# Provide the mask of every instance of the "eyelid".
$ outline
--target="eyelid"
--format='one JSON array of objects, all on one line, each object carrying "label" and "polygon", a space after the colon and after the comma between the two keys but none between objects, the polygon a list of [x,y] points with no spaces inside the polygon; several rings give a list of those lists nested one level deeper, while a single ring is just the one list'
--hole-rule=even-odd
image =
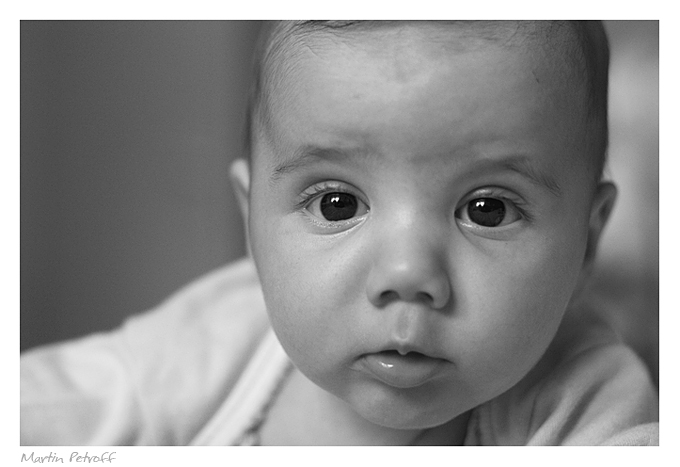
[{"label": "eyelid", "polygon": [[[528,204],[523,198],[512,191],[504,188],[492,186],[472,190],[468,195],[464,196],[456,208],[455,212],[455,216],[457,220],[468,228],[478,232],[483,235],[490,236],[501,235],[504,231],[516,227],[517,222],[523,221],[532,222],[533,218],[528,208]],[[470,202],[479,198],[489,198],[498,199],[512,206],[520,216],[520,220],[504,225],[491,227],[480,225],[459,216],[459,212],[467,207]]]},{"label": "eyelid", "polygon": [[478,188],[471,191],[462,198],[462,202],[466,203],[473,199],[486,197],[493,198],[508,199],[518,204],[525,204],[524,199],[511,190],[498,186],[485,186],[487,187]]},{"label": "eyelid", "polygon": [[323,194],[336,192],[343,193],[347,193],[355,196],[367,206],[369,206],[361,192],[350,185],[343,182],[332,180],[328,180],[311,185],[300,193],[300,199],[296,205],[296,210],[305,208],[309,203]]},{"label": "eyelid", "polygon": [[456,208],[456,211],[466,205],[471,201],[478,198],[491,198],[498,199],[512,203],[520,212],[527,217],[530,217],[526,209],[528,209],[528,204],[523,197],[510,190],[500,187],[490,186],[473,190],[463,197],[461,201]]},{"label": "eyelid", "polygon": [[[317,227],[332,230],[345,230],[362,221],[366,215],[371,210],[369,206],[361,192],[349,184],[342,182],[333,180],[329,180],[314,184],[304,190],[300,195],[301,199],[297,203],[295,209],[297,212],[304,213],[307,220]],[[319,218],[308,209],[311,204],[319,199],[324,195],[329,193],[346,193],[356,197],[359,202],[364,205],[366,209],[366,213],[357,216],[350,219],[338,221],[330,221]]]}]

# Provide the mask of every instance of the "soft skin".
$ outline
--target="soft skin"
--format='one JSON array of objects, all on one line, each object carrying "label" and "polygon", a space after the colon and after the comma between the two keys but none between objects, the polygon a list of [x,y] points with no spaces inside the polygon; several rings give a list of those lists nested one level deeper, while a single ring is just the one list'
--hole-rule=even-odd
[{"label": "soft skin", "polygon": [[[231,172],[247,219],[250,248],[259,273],[273,329],[296,367],[311,381],[348,404],[365,419],[380,426],[402,429],[420,429],[441,425],[511,388],[536,364],[552,340],[573,295],[582,280],[615,197],[613,185],[593,182],[592,161],[586,142],[584,89],[567,79],[573,72],[538,46],[472,40],[461,48],[461,39],[437,26],[403,26],[336,37],[319,34],[287,57],[294,62],[269,89],[269,122],[258,140],[250,166],[240,159]],[[444,360],[434,374],[413,387],[395,387],[365,370],[365,355],[388,350],[415,351]],[[318,202],[325,192],[349,193],[360,202],[357,214],[344,222],[328,222],[321,213]],[[504,222],[494,228],[477,225],[468,217],[467,203],[478,198],[500,199],[506,207]]]}]

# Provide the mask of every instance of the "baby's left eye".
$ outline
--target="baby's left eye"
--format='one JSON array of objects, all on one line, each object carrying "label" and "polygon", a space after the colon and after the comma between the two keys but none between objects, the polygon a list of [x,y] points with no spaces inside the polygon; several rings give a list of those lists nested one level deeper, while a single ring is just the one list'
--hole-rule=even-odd
[{"label": "baby's left eye", "polygon": [[465,222],[489,228],[499,227],[513,223],[521,219],[521,215],[519,211],[512,202],[496,198],[484,197],[480,197],[470,201],[456,211],[456,216]]},{"label": "baby's left eye", "polygon": [[368,207],[356,196],[352,194],[343,192],[329,192],[313,199],[306,207],[309,212],[315,216],[329,222],[340,222],[350,220],[356,217],[365,215],[368,211]]}]

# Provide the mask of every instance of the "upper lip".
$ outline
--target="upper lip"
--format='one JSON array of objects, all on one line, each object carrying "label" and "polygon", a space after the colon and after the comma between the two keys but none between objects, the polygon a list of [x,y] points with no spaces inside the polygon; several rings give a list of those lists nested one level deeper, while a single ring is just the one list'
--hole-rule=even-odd
[{"label": "upper lip", "polygon": [[371,354],[385,352],[397,352],[402,356],[411,353],[417,353],[430,358],[448,360],[439,353],[428,347],[409,342],[400,342],[392,340],[391,341],[373,351],[366,353]]},{"label": "upper lip", "polygon": [[389,319],[380,323],[384,331],[367,341],[376,345],[369,344],[365,347],[364,355],[375,354],[382,352],[398,352],[401,356],[410,353],[417,353],[430,358],[450,361],[438,347],[431,331],[437,327],[438,323],[433,320],[433,315],[411,307],[403,307],[390,310]]}]

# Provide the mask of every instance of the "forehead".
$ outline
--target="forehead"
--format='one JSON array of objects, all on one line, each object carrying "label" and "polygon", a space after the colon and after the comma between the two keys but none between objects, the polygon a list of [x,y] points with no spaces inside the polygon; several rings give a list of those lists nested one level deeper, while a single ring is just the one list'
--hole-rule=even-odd
[{"label": "forehead", "polygon": [[[278,96],[277,92],[286,92],[278,86],[286,76],[297,72],[304,73],[302,58],[308,53],[321,54],[334,48],[343,48],[357,52],[363,50],[383,51],[390,54],[395,61],[402,57],[412,58],[421,55],[424,59],[436,52],[440,60],[455,59],[458,54],[495,46],[511,50],[524,49],[545,61],[548,66],[557,66],[559,61],[572,71],[584,67],[577,32],[568,22],[550,21],[385,21],[329,22],[336,26],[301,25],[296,22],[277,22],[266,36],[264,51],[261,56],[262,84],[260,91],[265,99],[271,95]],[[549,61],[550,57],[560,58]]]},{"label": "forehead", "polygon": [[[449,127],[455,127],[456,143],[466,144],[461,137],[478,138],[480,131],[486,131],[488,140],[514,133],[519,125],[524,136],[542,132],[546,126],[568,124],[569,115],[582,115],[585,102],[583,86],[573,86],[575,66],[569,62],[574,53],[554,54],[555,49],[569,43],[568,30],[540,23],[499,22],[452,25],[445,23],[400,22],[334,30],[330,29],[290,32],[275,43],[265,63],[264,118],[260,126],[267,141],[276,147],[275,154],[293,153],[297,148],[286,151],[281,142],[300,141],[319,145],[361,141],[370,147],[369,138],[386,134],[394,128],[404,128],[402,149],[415,142],[421,145],[413,151],[435,154],[442,149],[442,139],[431,139],[427,131],[446,136]],[[320,136],[328,136],[325,141],[310,141]]]},{"label": "forehead", "polygon": [[284,97],[290,92],[284,85],[289,85],[308,72],[304,58],[310,53],[320,55],[336,49],[343,49],[353,52],[383,52],[383,56],[390,55],[396,66],[409,60],[414,67],[424,64],[427,58],[435,57],[443,62],[456,59],[458,55],[493,47],[509,50],[523,50],[533,55],[536,67],[542,62],[545,67],[562,68],[563,75],[583,74],[583,65],[576,31],[565,22],[545,21],[380,21],[338,22],[350,25],[329,27],[302,26],[290,21],[278,23],[267,36],[266,43],[261,58],[260,86],[256,98],[266,109],[271,101]]}]

